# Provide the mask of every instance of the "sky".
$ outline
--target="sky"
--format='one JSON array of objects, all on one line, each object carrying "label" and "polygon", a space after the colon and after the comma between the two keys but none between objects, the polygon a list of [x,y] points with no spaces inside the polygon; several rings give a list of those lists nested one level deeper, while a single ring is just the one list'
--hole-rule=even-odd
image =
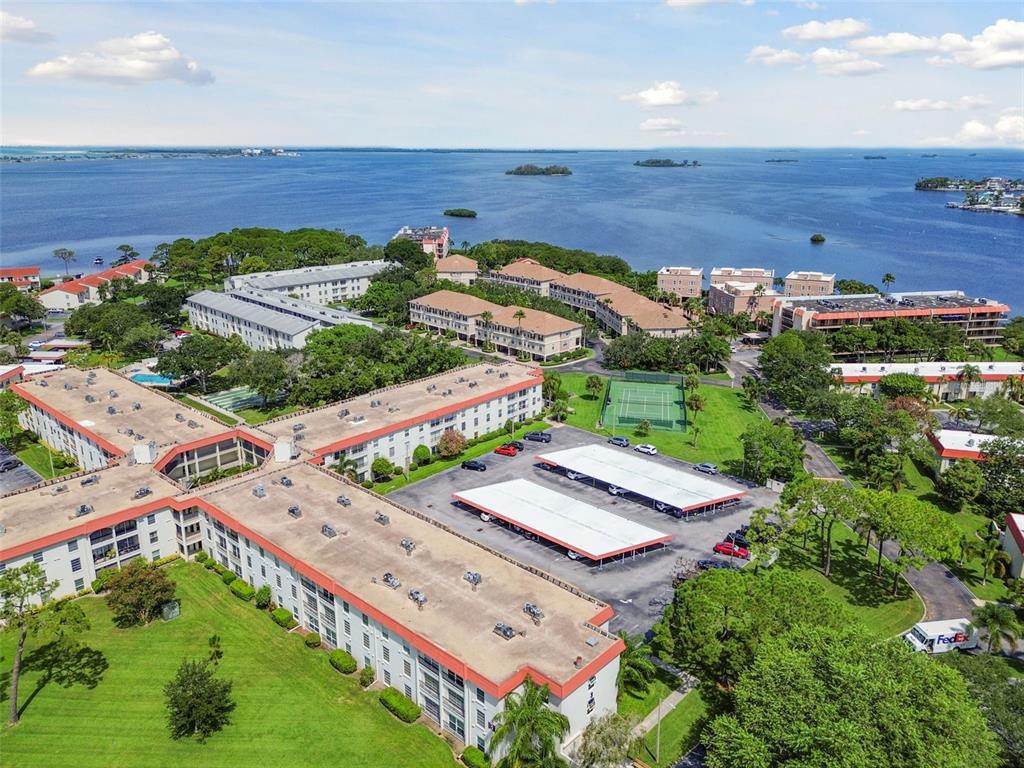
[{"label": "sky", "polygon": [[1024,147],[1024,5],[1018,2],[817,2],[813,0],[668,0],[624,3],[509,0],[505,2],[318,2],[88,3],[4,2],[0,17],[0,140],[4,145],[187,146],[346,146],[540,148],[625,148],[713,146],[888,147]]}]

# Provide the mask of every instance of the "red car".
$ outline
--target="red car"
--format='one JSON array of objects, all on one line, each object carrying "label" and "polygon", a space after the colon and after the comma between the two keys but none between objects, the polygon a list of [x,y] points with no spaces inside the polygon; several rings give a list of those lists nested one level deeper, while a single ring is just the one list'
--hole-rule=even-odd
[{"label": "red car", "polygon": [[720,542],[714,546],[714,552],[720,554],[736,557],[749,558],[750,554],[748,549],[737,545],[731,542]]},{"label": "red car", "polygon": [[517,456],[518,450],[512,445],[508,444],[504,444],[497,447],[494,451],[494,453],[506,456]]}]

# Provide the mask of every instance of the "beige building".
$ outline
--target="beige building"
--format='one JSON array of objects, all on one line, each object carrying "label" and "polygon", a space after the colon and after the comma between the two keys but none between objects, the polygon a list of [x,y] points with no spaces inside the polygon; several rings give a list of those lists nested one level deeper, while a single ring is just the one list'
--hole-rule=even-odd
[{"label": "beige building", "polygon": [[516,288],[532,292],[544,296],[550,296],[550,287],[553,282],[566,277],[564,273],[544,266],[535,260],[527,258],[521,258],[493,272],[489,276],[491,280]]},{"label": "beige building", "polygon": [[104,291],[100,289],[116,280],[130,280],[137,283],[147,282],[150,276],[147,270],[149,263],[144,260],[139,259],[120,266],[87,275],[76,279],[63,281],[41,292],[36,299],[48,310],[72,311],[87,304],[101,303]]},{"label": "beige building", "polygon": [[597,305],[596,318],[604,328],[618,335],[626,335],[632,332],[641,331],[654,336],[669,337],[689,334],[689,323],[682,314],[627,289],[604,296]]},{"label": "beige building", "polygon": [[710,314],[731,315],[746,313],[753,319],[761,312],[772,313],[773,301],[781,295],[759,282],[748,282],[728,281],[722,284],[713,284],[709,290],[708,307]]},{"label": "beige building", "polygon": [[690,267],[678,266],[676,267],[662,267],[657,274],[657,287],[659,291],[673,294],[683,299],[690,298],[700,298],[703,279],[703,269]]},{"label": "beige building", "polygon": [[575,309],[586,312],[595,317],[601,299],[630,289],[611,280],[581,272],[570,275],[564,275],[552,283],[550,289],[550,296],[555,299]]},{"label": "beige building", "polygon": [[829,274],[811,271],[793,271],[786,275],[784,286],[784,296],[830,296],[834,292],[835,280],[835,274]]},{"label": "beige building", "polygon": [[[447,290],[442,290],[410,301],[410,321],[433,331],[454,331],[459,339],[479,345],[491,342],[499,352],[510,354],[525,353],[538,360],[545,360],[554,355],[571,351],[581,346],[583,341],[583,328],[581,324],[541,311],[515,306],[506,307],[469,295]],[[514,317],[521,311],[522,317]]]},{"label": "beige building", "polygon": [[478,266],[476,261],[463,255],[455,254],[435,261],[435,268],[438,279],[454,282],[465,285],[473,285],[478,275]]},{"label": "beige building", "polygon": [[748,268],[716,267],[711,270],[709,281],[712,287],[721,285],[727,282],[748,282],[762,285],[766,289],[773,288],[774,270],[761,268]]}]

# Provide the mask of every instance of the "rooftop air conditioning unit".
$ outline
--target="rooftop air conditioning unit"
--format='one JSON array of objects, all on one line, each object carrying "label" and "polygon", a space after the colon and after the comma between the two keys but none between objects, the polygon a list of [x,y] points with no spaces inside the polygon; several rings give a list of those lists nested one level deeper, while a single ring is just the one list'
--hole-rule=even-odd
[{"label": "rooftop air conditioning unit", "polygon": [[49,386],[48,382],[44,380],[41,380],[38,382],[40,387],[47,387]]},{"label": "rooftop air conditioning unit", "polygon": [[482,578],[480,572],[466,571],[464,574],[463,579],[470,583],[475,591],[477,586],[482,582]]},{"label": "rooftop air conditioning unit", "polygon": [[530,602],[526,602],[523,607],[523,612],[529,616],[535,624],[539,625],[540,621],[544,616],[543,612],[537,605]]},{"label": "rooftop air conditioning unit", "polygon": [[414,541],[409,538],[403,538],[400,543],[400,546],[407,551],[407,555],[411,555],[416,546]]},{"label": "rooftop air conditioning unit", "polygon": [[485,372],[487,374],[492,374],[494,371],[494,369],[492,368],[487,368]]},{"label": "rooftop air conditioning unit", "polygon": [[97,400],[96,399],[93,395],[89,394],[86,394],[84,400],[88,403],[93,403]]},{"label": "rooftop air conditioning unit", "polygon": [[252,494],[258,498],[266,498],[266,490],[262,484],[258,484],[252,488]]},{"label": "rooftop air conditioning unit", "polygon": [[333,538],[337,536],[337,532],[335,528],[328,524],[324,524],[321,528],[321,534],[328,538]]},{"label": "rooftop air conditioning unit", "polygon": [[54,486],[51,492],[52,494],[57,495],[68,491],[67,485],[63,485]]},{"label": "rooftop air conditioning unit", "polygon": [[297,505],[293,505],[288,507],[288,514],[292,517],[296,519],[301,518],[302,515],[300,507]]},{"label": "rooftop air conditioning unit", "polygon": [[478,386],[478,382],[476,381],[472,381],[468,384],[469,388],[474,388]]},{"label": "rooftop air conditioning unit", "polygon": [[152,492],[150,488],[146,486],[144,486],[137,489],[133,495],[133,499],[140,499],[145,497],[151,494]]},{"label": "rooftop air conditioning unit", "polygon": [[346,507],[351,505],[351,501],[346,495],[340,495],[336,498],[336,502],[341,506]]},{"label": "rooftop air conditioning unit", "polygon": [[89,486],[94,485],[98,483],[100,479],[98,475],[92,475],[82,479],[80,482],[80,486]]},{"label": "rooftop air conditioning unit", "polygon": [[185,416],[181,413],[179,412],[175,414],[175,421],[178,422],[184,422],[185,420]]},{"label": "rooftop air conditioning unit", "polygon": [[282,476],[280,479],[280,484],[285,487],[293,487],[293,482],[290,478],[286,476]]},{"label": "rooftop air conditioning unit", "polygon": [[73,390],[75,387],[69,383],[63,383],[63,388],[68,391]]},{"label": "rooftop air conditioning unit", "polygon": [[338,418],[344,418],[348,416],[350,412],[348,408],[343,408],[338,411]]},{"label": "rooftop air conditioning unit", "polygon": [[93,506],[89,504],[82,504],[78,506],[75,515],[76,517],[80,517],[92,513],[94,510]]},{"label": "rooftop air conditioning unit", "polygon": [[509,373],[505,371],[504,371],[499,374],[499,378],[502,379],[509,377]]},{"label": "rooftop air conditioning unit", "polygon": [[132,405],[132,410],[135,411],[141,410],[142,406],[141,403],[137,402],[133,402]]},{"label": "rooftop air conditioning unit", "polygon": [[304,430],[306,427],[305,423],[299,422],[292,426],[292,432],[298,432]]},{"label": "rooftop air conditioning unit", "polygon": [[500,622],[495,624],[493,632],[507,640],[511,640],[516,634],[515,630],[509,625]]},{"label": "rooftop air conditioning unit", "polygon": [[427,601],[427,596],[421,590],[413,589],[409,591],[408,595],[411,600],[416,603],[421,610]]},{"label": "rooftop air conditioning unit", "polygon": [[375,515],[375,522],[384,526],[388,526],[390,523],[390,519],[388,515],[378,511]]},{"label": "rooftop air conditioning unit", "polygon": [[293,436],[293,440],[296,442],[301,441],[305,439],[305,437],[304,433],[298,433]]},{"label": "rooftop air conditioning unit", "polygon": [[119,396],[117,390],[111,388],[108,392],[109,397],[113,399],[118,397]]},{"label": "rooftop air conditioning unit", "polygon": [[189,419],[187,423],[187,427],[194,429],[199,428],[199,423],[194,420]]},{"label": "rooftop air conditioning unit", "polygon": [[117,409],[113,406],[108,406],[106,410],[106,411],[109,415],[113,415],[117,413]]},{"label": "rooftop air conditioning unit", "polygon": [[385,585],[392,589],[397,589],[401,584],[400,580],[396,576],[390,572],[387,572],[383,574],[382,580]]},{"label": "rooftop air conditioning unit", "polygon": [[380,406],[382,401],[378,400],[371,400],[370,405],[371,408],[376,408]]}]

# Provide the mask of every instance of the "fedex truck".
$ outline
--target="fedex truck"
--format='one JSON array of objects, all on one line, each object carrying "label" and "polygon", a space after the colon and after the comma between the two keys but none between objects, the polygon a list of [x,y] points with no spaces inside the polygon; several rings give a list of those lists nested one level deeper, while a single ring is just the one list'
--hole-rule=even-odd
[{"label": "fedex truck", "polygon": [[904,639],[914,651],[930,653],[940,653],[958,649],[967,650],[977,647],[977,632],[967,618],[948,620],[920,622],[903,635]]}]

